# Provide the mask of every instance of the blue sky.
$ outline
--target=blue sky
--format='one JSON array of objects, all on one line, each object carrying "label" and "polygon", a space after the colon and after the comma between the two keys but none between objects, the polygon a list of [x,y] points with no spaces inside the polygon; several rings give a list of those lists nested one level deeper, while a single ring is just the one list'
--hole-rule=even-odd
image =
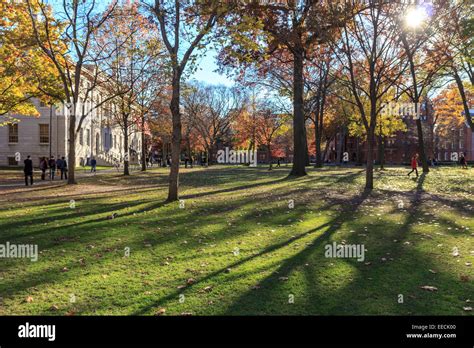
[{"label": "blue sky", "polygon": [[[221,84],[225,85],[230,86],[234,84],[233,80],[229,79],[224,75],[222,75],[216,72],[217,68],[216,61],[216,51],[210,49],[205,56],[197,60],[198,67],[196,71],[191,78],[200,81],[210,84]],[[199,55],[199,51],[197,54]]]},{"label": "blue sky", "polygon": [[[221,84],[225,85],[230,86],[234,84],[233,80],[229,79],[224,75],[214,72],[217,70],[216,57],[217,52],[213,49],[209,49],[204,56],[202,52],[198,51],[194,53],[199,57],[201,57],[197,59],[197,69],[194,73],[190,78],[192,80],[194,79],[198,81],[204,82],[210,84]],[[45,0],[45,2],[52,5],[55,11],[62,12],[63,8],[62,0]],[[98,10],[104,10],[109,1],[97,1],[98,6],[97,7]]]}]

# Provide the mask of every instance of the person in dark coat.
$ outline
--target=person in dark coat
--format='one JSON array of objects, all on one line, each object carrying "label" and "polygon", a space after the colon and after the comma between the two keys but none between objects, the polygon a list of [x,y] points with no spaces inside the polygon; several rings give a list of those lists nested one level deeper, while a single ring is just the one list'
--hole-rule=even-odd
[{"label": "person in dark coat", "polygon": [[465,155],[466,154],[462,153],[460,159],[460,163],[463,169],[468,169],[467,161],[466,160]]},{"label": "person in dark coat", "polygon": [[41,157],[43,158],[40,160],[41,180],[45,180],[45,174],[48,167],[48,165],[47,161],[45,157]]},{"label": "person in dark coat", "polygon": [[48,163],[50,170],[50,179],[53,180],[54,180],[55,173],[56,169],[56,162],[53,155],[51,157]]},{"label": "person in dark coat", "polygon": [[94,172],[95,174],[96,170],[97,162],[95,158],[96,157],[92,157],[91,162],[91,173]]},{"label": "person in dark coat", "polygon": [[29,155],[28,154],[27,159],[24,160],[24,169],[25,181],[25,185],[28,186],[28,178],[30,178],[30,184],[33,185],[33,165],[32,160],[31,160]]},{"label": "person in dark coat", "polygon": [[61,176],[61,180],[63,180],[63,176],[66,180],[68,179],[67,174],[67,163],[64,156],[63,158],[62,156],[61,161],[61,167],[58,166],[58,167],[60,170]]}]

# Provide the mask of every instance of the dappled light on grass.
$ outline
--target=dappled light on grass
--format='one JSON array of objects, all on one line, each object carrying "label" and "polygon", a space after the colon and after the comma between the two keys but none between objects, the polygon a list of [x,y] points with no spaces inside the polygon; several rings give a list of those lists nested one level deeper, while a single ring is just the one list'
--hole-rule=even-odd
[{"label": "dappled light on grass", "polygon": [[[291,314],[470,314],[462,309],[474,291],[472,268],[474,257],[473,194],[467,190],[469,183],[458,169],[439,169],[415,181],[406,177],[404,168],[390,168],[376,178],[376,187],[370,194],[363,191],[364,174],[361,168],[309,170],[309,175],[294,181],[287,179],[289,169],[280,168],[269,173],[265,168],[213,167],[186,171],[182,178],[183,209],[177,203],[165,203],[166,193],[162,186],[167,179],[163,168],[127,178],[114,174],[100,175],[100,190],[90,190],[90,185],[97,185],[99,175],[63,194],[61,188],[51,188],[47,193],[24,190],[0,212],[0,242],[38,243],[40,254],[38,262],[21,259],[2,260],[0,313],[9,314],[84,315],[88,314],[201,315],[224,314]],[[334,242],[340,244],[363,244],[366,250],[364,260],[325,257],[325,246]],[[404,303],[397,303],[398,295],[403,295]],[[423,290],[427,286],[436,287],[437,291]],[[75,199],[75,208],[70,207],[70,198]],[[462,189],[463,195],[448,193]],[[458,256],[453,256],[453,248],[458,248]]]}]

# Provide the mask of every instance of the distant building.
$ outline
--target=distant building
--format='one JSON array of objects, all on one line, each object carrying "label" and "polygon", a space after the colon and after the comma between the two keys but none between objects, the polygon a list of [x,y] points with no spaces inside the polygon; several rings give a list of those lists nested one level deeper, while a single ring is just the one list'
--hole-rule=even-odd
[{"label": "distant building", "polygon": [[[428,159],[434,158],[439,162],[452,162],[452,158],[459,158],[461,153],[464,153],[468,161],[474,161],[474,134],[466,122],[460,125],[453,125],[448,132],[440,132],[434,118],[434,110],[431,104],[427,103],[423,103],[421,109],[420,118],[422,125],[426,155]],[[411,158],[415,153],[419,153],[417,128],[415,120],[411,117],[405,117],[404,120],[407,126],[407,132],[398,132],[392,137],[385,139],[384,148],[385,164],[408,164]],[[355,137],[347,136],[342,131],[329,143],[329,147],[326,153],[325,160],[329,162],[339,162],[342,153],[347,152],[349,156],[349,161],[359,163],[365,163],[367,156],[367,143]],[[379,145],[380,139],[376,137],[376,145],[374,149],[374,158],[376,162],[380,162]],[[471,115],[474,115],[473,109]]]},{"label": "distant building", "polygon": [[[67,160],[68,148],[68,110],[63,104],[58,108],[42,104],[38,99],[32,101],[41,115],[37,117],[20,115],[12,115],[19,122],[0,127],[0,166],[12,166],[21,165],[26,156],[30,155],[35,166],[39,165],[40,158],[52,155],[56,158],[64,156]],[[106,108],[98,107],[85,118],[76,139],[76,165],[86,165],[92,157],[96,158],[98,165],[111,165],[118,161],[123,161],[124,155],[123,143],[124,141],[121,129],[107,112]],[[131,163],[137,162],[141,155],[141,137],[137,127],[133,125],[129,138],[129,156]],[[86,102],[83,107],[92,109],[91,102]],[[18,152],[21,157],[20,163],[16,162]],[[75,117],[78,125],[80,117]]]}]

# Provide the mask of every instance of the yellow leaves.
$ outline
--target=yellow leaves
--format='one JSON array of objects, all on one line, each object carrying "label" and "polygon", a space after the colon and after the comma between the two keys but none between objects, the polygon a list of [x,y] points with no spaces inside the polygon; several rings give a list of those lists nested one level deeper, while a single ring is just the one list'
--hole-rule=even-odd
[{"label": "yellow leaves", "polygon": [[[34,36],[27,3],[22,1],[16,1],[0,0],[0,13],[2,13],[2,33],[0,44],[0,115],[9,113],[35,116],[39,114],[35,107],[30,103],[29,98],[40,94],[39,86],[47,90],[57,89],[59,80],[52,64],[39,48]],[[31,5],[34,13],[39,10],[37,1],[32,1]],[[9,116],[3,118],[3,123],[13,122],[13,118]],[[50,32],[54,34],[54,29]]]}]

